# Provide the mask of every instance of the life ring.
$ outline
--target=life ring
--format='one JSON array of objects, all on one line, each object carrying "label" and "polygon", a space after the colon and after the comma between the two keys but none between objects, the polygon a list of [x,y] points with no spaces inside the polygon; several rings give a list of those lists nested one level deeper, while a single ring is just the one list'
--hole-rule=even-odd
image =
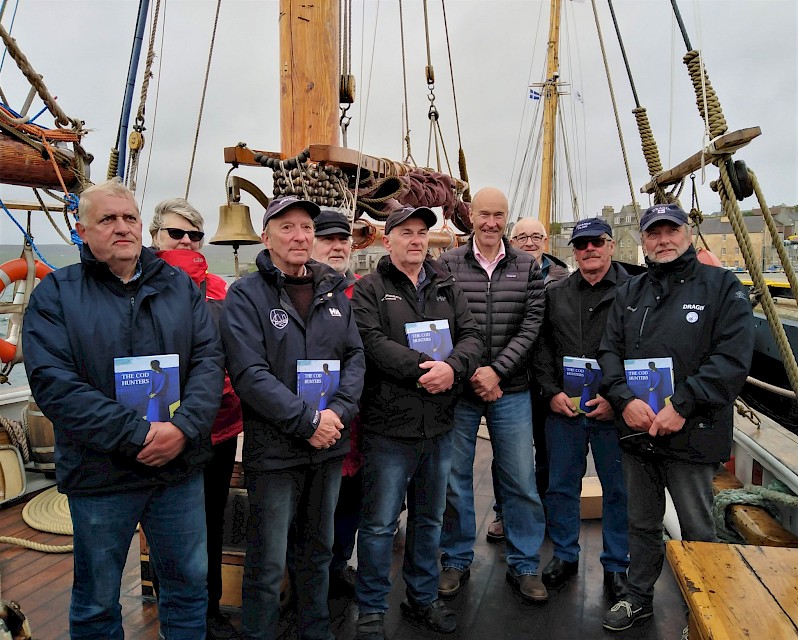
[{"label": "life ring", "polygon": [[[0,294],[12,283],[26,280],[28,271],[26,259],[19,258],[0,265]],[[4,339],[0,339],[0,359],[4,362],[8,362],[12,360],[16,353],[16,345],[11,343]],[[35,269],[35,277],[40,280],[53,271],[52,269],[42,262],[38,261],[34,261]]]}]

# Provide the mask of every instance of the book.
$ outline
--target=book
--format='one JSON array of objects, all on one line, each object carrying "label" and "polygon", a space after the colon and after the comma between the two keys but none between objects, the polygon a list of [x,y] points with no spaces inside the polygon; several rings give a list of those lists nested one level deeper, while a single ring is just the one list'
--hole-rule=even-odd
[{"label": "book", "polygon": [[647,358],[624,360],[624,366],[627,385],[636,397],[644,401],[657,413],[669,403],[674,391],[673,370],[673,362],[671,357],[664,358]]},{"label": "book", "polygon": [[297,395],[319,411],[326,409],[330,400],[337,390],[340,382],[340,361],[336,359],[328,360],[297,360]]},{"label": "book", "polygon": [[579,413],[589,413],[596,408],[585,404],[596,397],[602,377],[602,372],[596,359],[565,356],[563,360],[563,390],[569,397]]},{"label": "book", "polygon": [[434,360],[443,361],[451,354],[453,347],[448,321],[444,319],[418,322],[405,324],[405,331],[408,343],[408,347],[427,354]]},{"label": "book", "polygon": [[114,369],[116,400],[125,406],[136,411],[137,415],[151,422],[160,422],[169,421],[180,404],[180,385],[179,354],[162,354],[130,357],[114,358]]}]

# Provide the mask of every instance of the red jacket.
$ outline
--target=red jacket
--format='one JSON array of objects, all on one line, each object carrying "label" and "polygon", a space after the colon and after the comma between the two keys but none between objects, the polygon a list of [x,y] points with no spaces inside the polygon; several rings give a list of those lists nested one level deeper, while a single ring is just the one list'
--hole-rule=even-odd
[{"label": "red jacket", "polygon": [[[156,255],[172,266],[178,267],[186,272],[197,285],[203,290],[213,318],[218,324],[218,316],[221,309],[221,302],[227,294],[228,284],[223,278],[208,272],[206,258],[200,253],[189,250],[168,250],[156,252]],[[225,373],[222,401],[212,427],[211,434],[212,444],[216,445],[231,438],[235,437],[243,431],[243,423],[240,400],[233,389],[229,376]]]}]

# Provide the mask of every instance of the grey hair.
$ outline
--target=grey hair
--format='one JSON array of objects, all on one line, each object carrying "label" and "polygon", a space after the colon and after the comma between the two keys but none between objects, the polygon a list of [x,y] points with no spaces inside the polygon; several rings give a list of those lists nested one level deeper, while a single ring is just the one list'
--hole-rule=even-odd
[{"label": "grey hair", "polygon": [[125,186],[120,178],[117,176],[105,182],[90,186],[81,193],[78,208],[78,220],[86,227],[86,219],[96,197],[102,195],[111,195],[111,196],[128,198],[133,202],[137,213],[139,213],[138,204],[136,203],[134,194]]},{"label": "grey hair", "polygon": [[[172,198],[161,201],[154,207],[153,218],[149,226],[149,231],[154,240],[158,232],[162,227],[163,219],[166,214],[173,213],[181,216],[200,231],[204,231],[204,221],[202,216],[199,211],[195,208],[184,198]],[[204,242],[200,241],[200,248]]]}]

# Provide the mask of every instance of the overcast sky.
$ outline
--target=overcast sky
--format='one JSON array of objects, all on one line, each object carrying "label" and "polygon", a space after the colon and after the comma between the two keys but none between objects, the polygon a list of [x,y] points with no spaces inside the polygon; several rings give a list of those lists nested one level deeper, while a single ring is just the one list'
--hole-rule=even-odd
[{"label": "overcast sky", "polygon": [[[756,171],[770,205],[797,203],[798,3],[793,0],[684,0],[679,4],[694,48],[700,48],[731,131],[759,124],[764,134],[736,155]],[[544,78],[549,1],[449,0],[446,5],[463,144],[473,188],[494,185],[512,193],[521,151],[529,144],[530,122],[539,103],[528,99],[528,85]],[[95,156],[91,175],[96,182],[105,177],[109,150],[115,141],[138,4],[138,0],[20,0],[11,33],[65,111],[84,120],[91,131],[83,146]],[[279,151],[278,2],[269,0],[223,0],[207,97],[189,200],[206,216],[206,231],[215,233],[219,206],[225,199],[223,148],[244,140],[251,148]],[[169,0],[163,3],[155,72],[146,113],[146,147],[139,174],[137,194],[146,224],[158,200],[184,195],[216,4],[215,0]],[[560,76],[569,94],[562,99],[581,217],[597,214],[605,204],[617,208],[630,201],[590,0],[564,3]],[[669,0],[614,0],[641,103],[647,108],[664,167],[675,165],[701,148],[703,129],[682,57],[685,49],[681,36],[675,32]],[[358,100],[351,111],[349,146],[356,148],[361,132],[365,154],[402,159],[402,84],[397,0],[353,2],[353,73],[357,76]],[[422,2],[406,0],[403,4],[413,156],[420,165],[427,164],[428,111]],[[596,0],[636,191],[649,180],[633,116],[634,103],[605,0]],[[456,163],[457,141],[440,2],[428,2],[438,111],[450,157]],[[13,108],[20,108],[28,89],[8,56],[0,72],[0,83]],[[718,197],[707,188],[718,172],[710,167],[698,197],[705,213],[719,210]],[[238,172],[271,194],[271,170],[244,167]],[[59,241],[39,213],[33,226],[38,243]],[[0,185],[0,199],[33,201],[32,191]],[[15,243],[18,233],[1,212],[0,243]],[[16,0],[9,0],[2,24],[9,30]],[[681,196],[686,209],[690,202],[689,185]],[[744,209],[756,206],[753,197],[741,203]],[[259,205],[248,200],[256,220]],[[648,198],[638,193],[639,204],[647,206]],[[535,208],[520,213],[535,215]]]}]

